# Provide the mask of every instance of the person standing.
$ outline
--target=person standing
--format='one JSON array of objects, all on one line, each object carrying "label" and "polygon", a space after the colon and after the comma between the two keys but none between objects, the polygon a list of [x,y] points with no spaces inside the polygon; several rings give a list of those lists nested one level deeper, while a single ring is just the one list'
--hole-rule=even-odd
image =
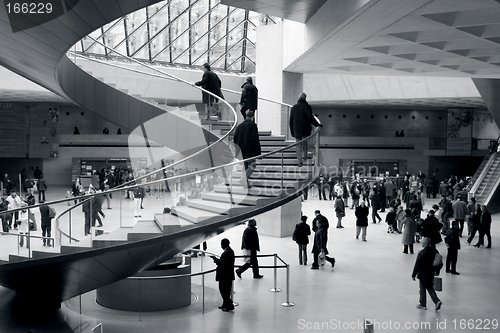
[{"label": "person standing", "polygon": [[355,211],[356,221],[356,239],[359,239],[359,235],[362,230],[362,239],[365,243],[366,241],[366,234],[368,223],[369,208],[366,205],[364,201],[362,201],[358,207],[357,206]]},{"label": "person standing", "polygon": [[422,237],[429,238],[431,241],[431,246],[435,248],[438,243],[442,242],[442,238],[440,232],[442,228],[442,224],[435,216],[435,210],[429,210],[427,218],[423,222],[421,226],[421,231]]},{"label": "person standing", "polygon": [[459,275],[460,273],[456,271],[456,266],[458,258],[458,252],[461,247],[460,243],[459,230],[459,222],[455,220],[452,222],[452,226],[447,232],[445,237],[445,241],[447,248],[446,269],[446,273],[450,273],[453,275]]},{"label": "person standing", "polygon": [[93,198],[84,199],[84,200],[82,204],[82,210],[84,214],[84,232],[85,236],[89,235],[91,230],[91,202],[95,199]]},{"label": "person standing", "polygon": [[386,203],[386,207],[390,207],[389,206],[394,196],[395,187],[391,179],[387,178],[384,184],[387,202]]},{"label": "person standing", "polygon": [[216,271],[216,279],[219,283],[219,290],[224,303],[218,308],[225,312],[234,310],[234,306],[233,302],[231,298],[231,294],[232,284],[235,279],[234,274],[234,268],[235,256],[234,252],[229,245],[230,241],[226,238],[221,240],[221,248],[223,249],[223,253],[221,254],[220,258],[216,258],[215,256],[211,256],[214,262],[217,266]]},{"label": "person standing", "polygon": [[326,234],[326,238],[328,238],[329,221],[328,220],[325,216],[321,215],[320,211],[316,209],[315,213],[315,217],[312,223],[312,231],[315,232],[316,232],[319,227],[320,222],[321,223],[324,223],[325,230]]},{"label": "person standing", "polygon": [[464,228],[464,224],[466,216],[470,213],[468,210],[467,205],[463,200],[462,202],[461,197],[459,194],[456,201],[453,205],[454,219],[458,221],[460,226],[459,232],[459,236],[462,237],[463,230]]},{"label": "person standing", "polygon": [[479,229],[479,238],[478,242],[474,246],[479,248],[482,245],[484,245],[484,238],[485,234],[487,236],[488,244],[485,248],[491,248],[491,236],[490,232],[491,228],[491,215],[488,211],[486,205],[482,205],[481,208],[482,212],[481,217],[481,223]]},{"label": "person standing", "polygon": [[434,260],[438,251],[431,247],[431,240],[425,237],[422,242],[423,249],[418,253],[411,278],[415,281],[416,276],[419,280],[419,303],[417,306],[418,309],[426,310],[426,292],[428,292],[432,300],[435,304],[435,309],[436,311],[440,309],[443,304],[437,296],[433,286],[434,276],[439,274],[440,266],[434,266]]},{"label": "person standing", "polygon": [[336,196],[335,202],[334,205],[335,210],[338,221],[336,228],[344,228],[342,225],[342,219],[345,215],[345,209],[344,202],[340,196]]},{"label": "person standing", "polygon": [[54,244],[51,245],[51,239],[50,241],[51,233],[51,221],[52,219],[50,213],[50,207],[47,205],[43,205],[38,208],[40,209],[39,210],[41,215],[41,219],[42,237],[46,237],[48,238],[43,238],[43,246],[53,246]]},{"label": "person standing", "polygon": [[[235,155],[238,156],[241,150],[242,159],[247,159],[261,155],[261,148],[259,139],[258,128],[254,121],[255,115],[253,111],[247,111],[247,117],[236,129],[234,137],[234,142],[236,146],[236,150]],[[239,182],[246,188],[250,188],[249,179],[251,175],[256,169],[256,161],[255,159],[244,162],[245,173]]]},{"label": "person standing", "polygon": [[[203,69],[204,73],[201,81],[196,82],[195,85],[200,87],[212,93],[213,94],[223,98],[221,90],[221,81],[217,75],[211,71],[211,66],[207,63],[203,64]],[[210,120],[210,110],[213,104],[218,101],[218,99],[204,91],[202,93],[202,101],[205,106],[206,114],[206,120]]]},{"label": "person standing", "polygon": [[39,179],[43,178],[43,173],[39,168],[39,166],[36,166],[36,169],[34,171],[34,176],[37,180],[41,180]]},{"label": "person standing", "polygon": [[351,209],[353,209],[359,206],[359,202],[361,191],[357,182],[358,181],[353,181],[353,182],[350,189],[352,200],[352,204]]},{"label": "person standing", "polygon": [[247,110],[256,111],[258,103],[258,91],[257,87],[253,83],[252,77],[247,77],[245,83],[241,87],[243,89],[239,103],[241,107],[240,111],[243,116],[243,119],[246,119],[246,114]]},{"label": "person standing", "polygon": [[446,232],[449,228],[449,220],[453,215],[453,206],[451,202],[447,197],[447,195],[443,194],[441,200],[440,205],[442,209],[442,214],[441,214],[443,226],[442,233],[446,234]]},{"label": "person standing", "polygon": [[415,235],[417,226],[414,218],[410,209],[405,209],[405,217],[402,222],[403,231],[402,234],[402,243],[404,246],[403,254],[408,254],[408,247],[412,255],[413,253],[413,245],[415,241]]},{"label": "person standing", "polygon": [[48,187],[42,175],[42,178],[39,179],[37,183],[38,190],[39,192],[39,202],[43,200],[44,201],[46,201],[45,192],[46,191]]},{"label": "person standing", "polygon": [[[310,136],[312,129],[311,125],[322,127],[322,126],[315,118],[312,113],[312,109],[306,100],[306,95],[303,91],[299,96],[297,103],[293,106],[291,110],[289,123],[291,134],[296,140],[297,142]],[[303,165],[303,161],[307,160],[308,145],[307,140],[296,146],[296,151],[298,164],[299,168]]]},{"label": "person standing", "polygon": [[309,226],[307,223],[307,216],[301,216],[301,222],[297,224],[293,233],[295,242],[298,244],[299,252],[299,264],[302,265],[302,264],[307,265],[307,246],[309,242],[309,235],[311,235],[311,231]]},{"label": "person standing", "polygon": [[323,195],[323,200],[327,200],[326,198],[325,189],[327,189],[327,181],[323,175],[324,174],[320,174],[318,178],[318,191],[319,199],[320,201]]},{"label": "person standing", "polygon": [[257,256],[257,252],[260,251],[259,238],[256,227],[257,223],[255,219],[248,220],[248,225],[243,234],[242,240],[242,244],[241,249],[245,251],[246,255],[249,255],[250,257],[248,261],[246,261],[244,265],[236,270],[237,277],[241,279],[241,274],[247,270],[251,265],[253,272],[253,279],[259,279],[264,276],[259,274],[259,268]]},{"label": "person standing", "polygon": [[[9,204],[8,208],[9,210],[13,209],[20,208],[24,205],[20,197],[18,196],[16,191],[12,191],[6,200]],[[19,211],[15,211],[14,214],[14,229],[17,229],[17,223],[19,219]],[[9,226],[10,229],[12,229],[12,221],[11,219]]]}]

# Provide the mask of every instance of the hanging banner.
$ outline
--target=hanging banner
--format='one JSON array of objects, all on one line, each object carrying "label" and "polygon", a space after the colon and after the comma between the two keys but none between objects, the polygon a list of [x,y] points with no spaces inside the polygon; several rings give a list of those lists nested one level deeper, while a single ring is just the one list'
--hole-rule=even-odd
[{"label": "hanging banner", "polygon": [[470,156],[472,148],[472,135],[473,113],[473,109],[450,109],[447,110],[447,149],[446,154],[449,156]]}]

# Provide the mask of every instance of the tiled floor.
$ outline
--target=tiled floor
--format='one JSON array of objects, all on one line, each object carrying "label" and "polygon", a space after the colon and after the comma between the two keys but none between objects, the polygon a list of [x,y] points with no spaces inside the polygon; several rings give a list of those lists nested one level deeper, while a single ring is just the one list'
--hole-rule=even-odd
[{"label": "tiled floor", "polygon": [[[201,277],[192,279],[196,302],[182,311],[178,310],[144,314],[129,314],[102,308],[95,304],[92,292],[63,305],[61,309],[41,316],[43,306],[33,305],[16,298],[12,291],[0,287],[0,332],[26,333],[30,327],[44,333],[77,332],[91,332],[92,327],[101,322],[104,333],[161,332],[293,332],[314,331],[363,332],[362,320],[366,318],[375,321],[375,332],[475,332],[490,327],[489,331],[499,331],[500,303],[500,214],[494,215],[492,229],[493,249],[477,248],[463,244],[458,263],[459,276],[452,276],[443,272],[443,292],[437,293],[443,302],[441,311],[435,311],[429,298],[427,311],[415,309],[418,299],[418,282],[411,281],[411,273],[416,255],[402,255],[401,235],[387,233],[386,223],[369,224],[366,244],[355,238],[354,212],[348,208],[343,229],[330,228],[328,249],[337,262],[334,269],[326,266],[317,271],[298,264],[297,246],[289,237],[281,239],[260,235],[262,254],[276,253],[290,265],[290,289],[289,300],[296,305],[292,307],[280,306],[286,299],[286,269],[278,269],[277,284],[283,291],[276,294],[268,290],[274,287],[273,269],[262,269],[263,280],[254,280],[250,271],[245,272],[242,279],[235,280],[235,301],[239,303],[234,312],[224,313],[217,309],[217,287],[212,273],[205,277],[206,292],[205,313],[201,311]],[[230,238],[232,248],[239,253],[244,226],[239,226],[208,241],[208,250],[220,253],[220,238]],[[320,209],[335,226],[332,202],[311,198],[303,204],[303,213],[312,221],[315,209]],[[106,230],[110,231],[119,225],[119,201],[115,195],[111,210],[103,210],[109,215],[104,221]],[[147,218],[169,202],[152,198],[146,199],[143,217]],[[200,260],[204,260],[204,268],[214,267],[209,258],[193,259],[193,271],[199,270]],[[131,203],[122,202],[128,213],[121,220],[133,223]],[[260,259],[261,265],[273,265],[273,258]],[[445,246],[441,243],[437,248],[442,254],[446,254]],[[5,236],[1,236],[0,246],[3,254]],[[428,200],[426,207],[430,207],[434,200]],[[81,314],[74,308],[79,309],[80,300],[82,305]],[[63,188],[53,192],[65,193]],[[33,278],[33,283],[43,283]]]}]

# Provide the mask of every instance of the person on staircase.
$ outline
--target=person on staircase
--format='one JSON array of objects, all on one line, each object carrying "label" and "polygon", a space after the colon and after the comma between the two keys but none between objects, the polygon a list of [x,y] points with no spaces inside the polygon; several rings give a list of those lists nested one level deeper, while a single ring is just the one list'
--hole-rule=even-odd
[{"label": "person on staircase", "polygon": [[[322,125],[315,118],[312,113],[312,109],[306,100],[306,95],[303,91],[299,96],[297,103],[291,108],[289,123],[291,134],[296,140],[298,142],[310,136],[312,129],[311,125],[322,127]],[[308,142],[304,141],[296,146],[296,150],[298,165],[301,168],[303,161],[307,159],[308,146]]]},{"label": "person on staircase", "polygon": [[247,77],[245,83],[241,87],[243,89],[239,103],[241,107],[240,111],[243,116],[243,119],[246,119],[246,114],[247,110],[256,111],[258,103],[258,91],[257,87],[253,83],[252,77]]},{"label": "person on staircase", "polygon": [[[221,81],[217,75],[211,71],[211,66],[207,63],[203,64],[203,69],[204,73],[201,81],[196,82],[195,85],[200,87],[222,98],[224,98],[221,91]],[[218,102],[217,98],[203,91],[202,94],[202,101],[205,106],[206,114],[206,120],[210,120],[210,111],[213,107],[213,104]]]},{"label": "person on staircase", "polygon": [[[247,111],[246,119],[236,128],[234,137],[235,149],[236,147],[235,155],[237,156],[241,153],[243,160],[261,155],[261,148],[259,139],[258,128],[254,121],[255,117],[254,111]],[[240,183],[246,188],[250,188],[249,179],[251,175],[256,169],[256,161],[255,159],[244,162],[244,166],[245,172],[242,176]]]}]

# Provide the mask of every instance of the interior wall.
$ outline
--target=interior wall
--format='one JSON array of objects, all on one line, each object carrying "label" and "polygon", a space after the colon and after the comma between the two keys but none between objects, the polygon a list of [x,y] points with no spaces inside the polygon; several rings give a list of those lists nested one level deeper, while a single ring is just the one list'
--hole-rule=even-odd
[{"label": "interior wall", "polygon": [[473,176],[476,171],[481,163],[484,159],[484,156],[477,157],[475,156],[468,156],[464,157],[460,156],[430,156],[429,159],[429,174],[436,173],[439,179],[444,179],[454,175],[460,178],[469,176]]},{"label": "interior wall", "polygon": [[384,109],[344,108],[328,108],[313,106],[313,113],[317,114],[323,125],[322,136],[354,136],[377,137],[395,137],[395,132],[404,130],[405,137],[417,137],[446,138],[446,110],[422,110],[416,111]]}]

